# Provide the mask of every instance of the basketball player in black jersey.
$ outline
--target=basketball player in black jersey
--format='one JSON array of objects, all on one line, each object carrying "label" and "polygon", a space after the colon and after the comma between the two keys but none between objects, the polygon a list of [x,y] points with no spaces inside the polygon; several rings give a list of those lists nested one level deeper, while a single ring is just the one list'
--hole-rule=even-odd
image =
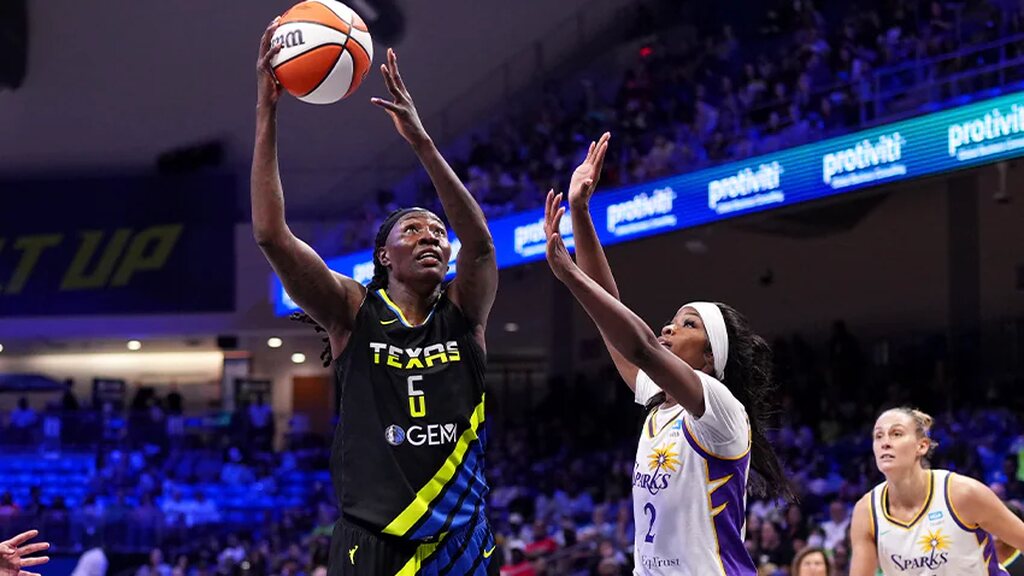
[{"label": "basketball player in black jersey", "polygon": [[327,333],[340,397],[340,419],[332,447],[331,474],[342,513],[333,530],[329,570],[330,576],[497,575],[500,563],[485,515],[486,482],[483,471],[484,419],[485,325],[495,297],[498,277],[493,242],[481,209],[440,154],[423,127],[399,71],[393,50],[380,70],[393,100],[371,99],[389,114],[400,134],[410,144],[430,176],[453,229],[463,243],[457,259],[458,278],[444,285],[451,249],[444,223],[434,214],[420,207],[398,211],[387,217],[376,237],[374,256],[375,276],[368,287],[328,269],[322,259],[286,225],[276,149],[276,103],[281,91],[270,71],[272,23],[263,37],[258,64],[257,124],[251,183],[253,235],[292,298]]}]

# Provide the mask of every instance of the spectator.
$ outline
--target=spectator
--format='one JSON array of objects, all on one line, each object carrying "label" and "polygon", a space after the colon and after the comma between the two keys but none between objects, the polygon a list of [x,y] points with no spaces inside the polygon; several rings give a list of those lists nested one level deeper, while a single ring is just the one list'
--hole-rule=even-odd
[{"label": "spectator", "polygon": [[26,397],[20,397],[17,402],[17,408],[11,411],[9,420],[12,434],[16,443],[27,443],[31,441],[34,430],[38,421],[38,415],[29,405]]},{"label": "spectator", "polygon": [[833,551],[837,545],[845,539],[848,531],[850,520],[849,511],[846,505],[840,500],[837,499],[830,502],[829,507],[829,519],[822,523],[821,527],[824,532],[824,538],[823,547],[829,551]]},{"label": "spectator", "polygon": [[168,564],[164,562],[162,549],[155,548],[150,551],[149,560],[147,564],[142,566],[135,572],[135,576],[171,576],[172,569]]},{"label": "spectator", "polygon": [[11,492],[7,491],[0,495],[0,517],[15,516],[19,511],[19,507],[14,501]]},{"label": "spectator", "polygon": [[99,535],[87,535],[83,543],[84,552],[79,558],[75,568],[72,572],[70,576],[106,576],[109,563],[103,548],[100,543],[100,539]]},{"label": "spectator", "polygon": [[833,572],[831,564],[827,555],[822,548],[807,547],[800,551],[793,560],[791,570],[791,576],[832,576]]},{"label": "spectator", "polygon": [[274,432],[272,409],[264,404],[264,399],[262,394],[257,394],[255,398],[255,402],[249,406],[247,412],[250,435],[253,445],[257,450],[270,450]]}]

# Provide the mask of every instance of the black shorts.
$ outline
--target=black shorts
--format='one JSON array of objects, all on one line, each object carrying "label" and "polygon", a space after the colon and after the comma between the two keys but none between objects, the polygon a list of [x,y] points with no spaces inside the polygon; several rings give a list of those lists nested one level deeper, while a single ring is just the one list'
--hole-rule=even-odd
[{"label": "black shorts", "polygon": [[472,524],[454,533],[446,533],[438,542],[426,543],[407,541],[370,532],[341,519],[336,522],[332,536],[328,575],[336,576],[498,576],[502,561],[487,521],[478,517]]}]

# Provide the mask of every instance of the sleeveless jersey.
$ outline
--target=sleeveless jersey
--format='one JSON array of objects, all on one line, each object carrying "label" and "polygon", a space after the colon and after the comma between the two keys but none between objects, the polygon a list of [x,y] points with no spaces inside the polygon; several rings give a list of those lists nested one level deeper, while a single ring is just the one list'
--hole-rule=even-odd
[{"label": "sleeveless jersey", "polygon": [[469,322],[444,291],[424,323],[413,327],[383,289],[368,293],[359,310],[349,343],[333,365],[340,395],[340,415],[332,447],[331,476],[344,518],[370,531],[415,541],[434,542],[441,534],[466,527],[478,512],[482,513],[488,489],[484,474],[484,393],[485,355],[475,340]]},{"label": "sleeveless jersey", "polygon": [[924,504],[918,514],[908,523],[892,518],[888,512],[888,491],[886,481],[880,484],[871,491],[871,518],[878,554],[879,565],[886,576],[985,576],[1006,574],[999,565],[991,536],[980,528],[970,528],[961,521],[950,502],[949,485],[952,473],[944,470],[930,470],[928,492]]},{"label": "sleeveless jersey", "polygon": [[1024,576],[1024,555],[1019,551],[1015,551],[1007,560],[1001,563],[1002,568],[1011,576]]},{"label": "sleeveless jersey", "polygon": [[[647,417],[638,443],[633,480],[633,500],[635,525],[634,576],[752,576],[756,574],[755,566],[744,546],[746,485],[749,468],[750,429],[745,410],[724,384],[709,375],[698,372],[704,386],[705,412],[698,420],[680,406],[655,408]],[[643,405],[660,390],[642,370],[636,381],[636,401]]]}]

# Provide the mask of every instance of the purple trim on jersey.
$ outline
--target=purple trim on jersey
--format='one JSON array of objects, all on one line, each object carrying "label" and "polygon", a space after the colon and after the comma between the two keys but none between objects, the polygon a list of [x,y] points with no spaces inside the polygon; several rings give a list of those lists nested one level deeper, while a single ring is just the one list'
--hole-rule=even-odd
[{"label": "purple trim on jersey", "polygon": [[982,529],[978,528],[975,532],[980,544],[985,542],[982,552],[986,563],[987,572],[988,576],[1007,576],[1007,571],[1003,569],[999,562],[998,555],[996,551],[992,537]]},{"label": "purple trim on jersey", "polygon": [[877,487],[871,490],[871,507],[870,505],[871,515],[872,529],[876,550],[879,548],[879,523],[877,513],[876,499],[878,490]]},{"label": "purple trim on jersey", "polygon": [[[971,528],[963,524],[951,503],[950,492],[950,487],[952,475],[952,472],[947,472],[944,482],[943,493],[945,505],[957,525],[966,532],[975,533],[977,529],[975,528]],[[979,544],[982,542],[979,538]]]},{"label": "purple trim on jersey", "polygon": [[946,507],[954,521],[960,528],[967,532],[974,534],[977,540],[978,545],[982,548],[983,559],[989,576],[1006,576],[1007,572],[1000,565],[991,535],[980,527],[972,528],[965,526],[955,512],[951,503],[950,490],[952,472],[947,472],[944,483],[943,494]]},{"label": "purple trim on jersey", "polygon": [[729,480],[715,490],[710,496],[710,505],[712,510],[725,506],[712,520],[718,543],[718,554],[726,576],[752,576],[756,574],[756,568],[745,547],[742,535],[745,519],[745,497],[748,464],[750,457],[749,451],[738,459],[725,459],[706,452],[691,435],[688,426],[683,426],[684,435],[691,448],[697,452],[706,462],[708,482],[732,476]]}]

